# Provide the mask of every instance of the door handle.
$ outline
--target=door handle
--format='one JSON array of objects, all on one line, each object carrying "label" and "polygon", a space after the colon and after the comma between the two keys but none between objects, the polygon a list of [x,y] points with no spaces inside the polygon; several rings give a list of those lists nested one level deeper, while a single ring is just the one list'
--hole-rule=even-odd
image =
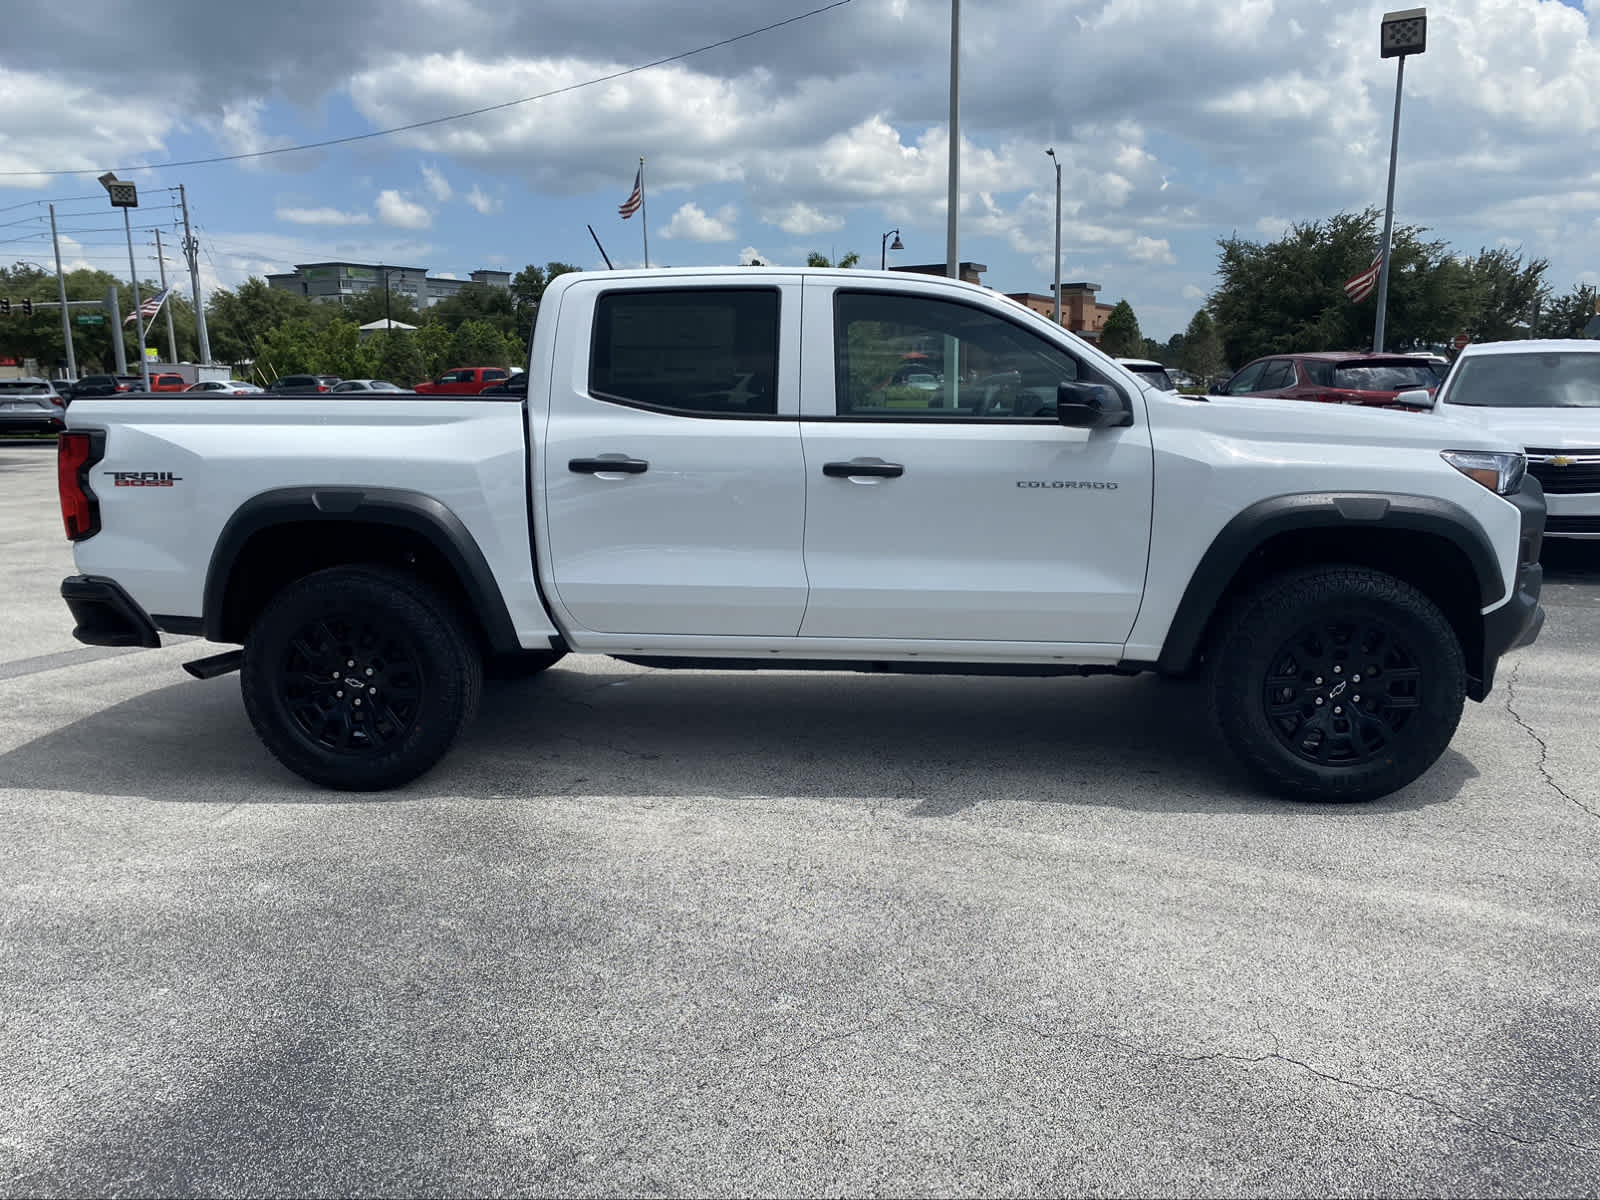
[{"label": "door handle", "polygon": [[895,478],[904,475],[904,465],[896,463],[877,462],[857,462],[848,461],[824,463],[823,474],[829,478],[872,477]]},{"label": "door handle", "polygon": [[641,474],[648,470],[649,463],[645,460],[620,457],[618,458],[576,458],[569,460],[569,470],[575,473],[597,474],[604,473]]}]

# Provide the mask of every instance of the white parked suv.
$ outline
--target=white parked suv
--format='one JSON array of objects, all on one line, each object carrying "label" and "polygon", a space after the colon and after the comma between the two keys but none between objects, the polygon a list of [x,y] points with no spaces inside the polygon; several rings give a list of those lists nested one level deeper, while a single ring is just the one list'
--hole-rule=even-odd
[{"label": "white parked suv", "polygon": [[1439,413],[1476,423],[1526,449],[1529,472],[1542,483],[1548,506],[1546,537],[1600,539],[1600,340],[1522,340],[1468,345],[1461,353],[1436,399]]},{"label": "white parked suv", "polygon": [[[828,670],[1028,676],[1206,672],[1206,705],[1220,737],[1267,788],[1292,796],[1361,800],[1415,780],[1449,745],[1466,700],[1486,698],[1501,654],[1538,634],[1542,499],[1519,447],[1505,436],[1419,415],[1263,397],[1189,397],[1154,388],[1086,342],[1001,296],[959,281],[893,272],[727,268],[566,274],[550,283],[532,333],[526,391],[501,395],[245,397],[127,395],[78,401],[59,442],[61,503],[79,572],[61,585],[80,640],[97,645],[159,645],[161,631],[242,647],[188,665],[199,676],[240,669],[244,704],[263,742],[287,767],[324,786],[365,790],[400,785],[435,765],[471,717],[486,670],[537,672],[573,650],[664,668]],[[908,360],[927,365],[933,388],[889,386]]]}]

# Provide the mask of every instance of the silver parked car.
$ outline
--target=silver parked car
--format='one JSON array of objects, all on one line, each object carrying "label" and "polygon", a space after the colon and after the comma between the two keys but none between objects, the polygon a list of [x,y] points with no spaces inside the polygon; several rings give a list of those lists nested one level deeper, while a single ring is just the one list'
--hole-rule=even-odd
[{"label": "silver parked car", "polygon": [[63,428],[67,401],[48,380],[40,378],[21,378],[17,379],[0,379],[0,432],[55,432]]},{"label": "silver parked car", "polygon": [[355,392],[366,393],[415,394],[412,390],[400,387],[387,380],[375,379],[351,379],[341,381],[332,387],[331,392],[335,394],[342,394]]}]

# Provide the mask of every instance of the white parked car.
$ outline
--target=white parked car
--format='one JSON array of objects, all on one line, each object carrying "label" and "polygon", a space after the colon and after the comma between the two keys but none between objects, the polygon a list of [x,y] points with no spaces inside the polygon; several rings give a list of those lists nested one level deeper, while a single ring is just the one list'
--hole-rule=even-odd
[{"label": "white parked car", "polygon": [[257,385],[246,382],[231,380],[207,380],[198,382],[184,389],[186,393],[208,393],[216,395],[248,395],[261,394],[264,390]]},{"label": "white parked car", "polygon": [[1161,391],[1177,391],[1178,386],[1173,380],[1164,365],[1154,360],[1131,358],[1118,358],[1116,361],[1143,381]]},{"label": "white parked car", "polygon": [[1529,472],[1543,484],[1548,510],[1547,537],[1600,539],[1600,340],[1522,340],[1468,345],[1462,352],[1438,394],[1437,409],[1442,414],[1469,421],[1526,448]]}]

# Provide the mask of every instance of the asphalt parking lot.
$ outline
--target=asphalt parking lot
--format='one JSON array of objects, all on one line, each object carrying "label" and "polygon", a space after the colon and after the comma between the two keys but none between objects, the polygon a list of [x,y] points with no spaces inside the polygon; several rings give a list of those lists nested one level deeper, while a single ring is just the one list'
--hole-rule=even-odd
[{"label": "asphalt parking lot", "polygon": [[0,445],[0,1153],[5,1194],[884,1194],[1593,1195],[1600,1191],[1600,737],[1600,546],[1552,550],[1544,636],[1506,662],[1490,702],[1470,706],[1452,749],[1427,777],[1384,802],[1348,807],[1286,805],[1252,793],[1206,733],[1198,690],[1148,679],[1022,680],[665,673],[574,657],[538,681],[489,685],[477,725],[442,767],[413,787],[378,797],[319,792],[286,773],[258,746],[239,703],[236,676],[195,683],[179,669],[204,643],[122,652],[80,647],[56,587],[73,568],[56,509],[52,450]]}]

